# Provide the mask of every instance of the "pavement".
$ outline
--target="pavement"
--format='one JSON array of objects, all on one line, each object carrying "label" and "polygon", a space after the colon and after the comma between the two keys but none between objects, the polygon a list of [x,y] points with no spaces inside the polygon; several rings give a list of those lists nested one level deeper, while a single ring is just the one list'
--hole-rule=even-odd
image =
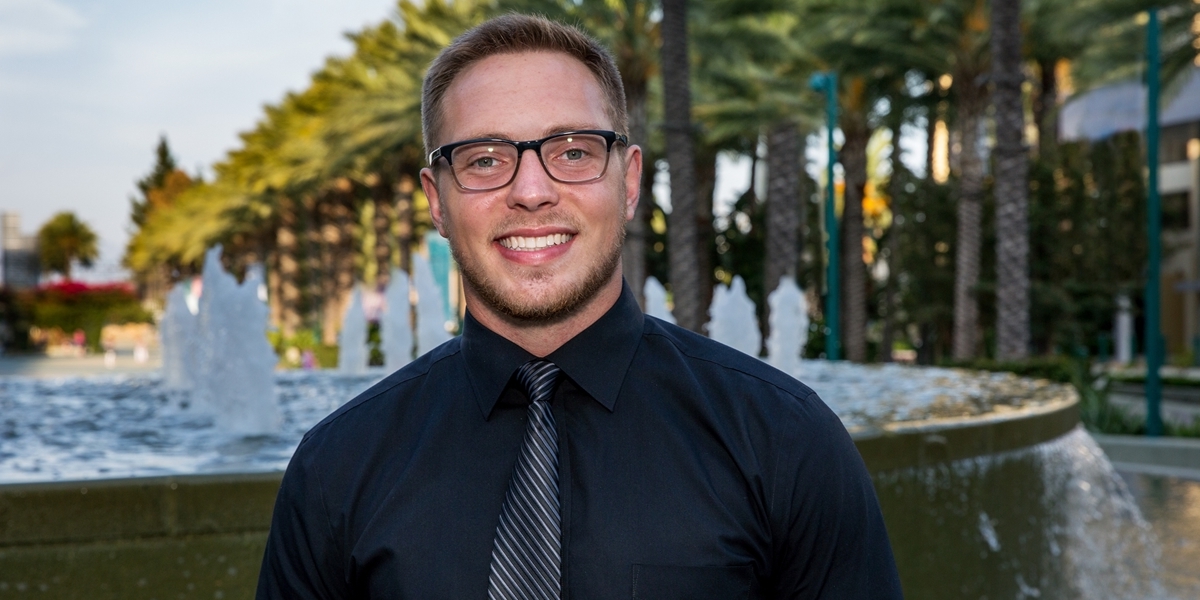
[{"label": "pavement", "polygon": [[1118,471],[1140,473],[1200,481],[1200,439],[1192,438],[1157,437],[1096,434],[1092,435]]},{"label": "pavement", "polygon": [[9,355],[0,355],[0,376],[16,376],[40,378],[57,378],[77,376],[132,374],[152,374],[161,368],[161,357],[153,353],[147,361],[139,363],[134,358],[132,352],[117,350],[111,360],[107,360],[104,354],[91,354],[83,356]]},{"label": "pavement", "polygon": [[[1160,407],[1162,418],[1166,421],[1184,425],[1190,425],[1200,418],[1200,399],[1192,400],[1188,398],[1164,394]],[[1139,388],[1129,392],[1122,388],[1118,388],[1110,392],[1109,400],[1112,404],[1126,408],[1132,415],[1144,416],[1146,412],[1146,399]]]}]

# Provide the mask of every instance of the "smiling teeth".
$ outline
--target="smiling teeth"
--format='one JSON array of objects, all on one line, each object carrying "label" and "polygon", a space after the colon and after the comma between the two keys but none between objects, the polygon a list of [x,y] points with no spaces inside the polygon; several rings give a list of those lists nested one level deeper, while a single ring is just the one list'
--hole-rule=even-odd
[{"label": "smiling teeth", "polygon": [[506,248],[516,250],[534,251],[565,243],[574,237],[570,234],[552,234],[547,236],[533,237],[513,236],[500,239],[500,244]]}]

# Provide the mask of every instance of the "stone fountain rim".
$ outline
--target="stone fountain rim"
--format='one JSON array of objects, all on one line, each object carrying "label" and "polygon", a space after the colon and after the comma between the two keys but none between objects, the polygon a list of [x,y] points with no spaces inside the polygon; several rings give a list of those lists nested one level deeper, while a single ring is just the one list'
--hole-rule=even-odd
[{"label": "stone fountain rim", "polygon": [[1078,395],[1074,389],[1064,387],[1062,396],[1046,402],[1002,411],[992,411],[981,415],[936,418],[918,421],[904,421],[886,424],[880,427],[858,426],[848,429],[870,471],[874,473],[905,468],[925,467],[1019,450],[1056,439],[1079,426]]}]

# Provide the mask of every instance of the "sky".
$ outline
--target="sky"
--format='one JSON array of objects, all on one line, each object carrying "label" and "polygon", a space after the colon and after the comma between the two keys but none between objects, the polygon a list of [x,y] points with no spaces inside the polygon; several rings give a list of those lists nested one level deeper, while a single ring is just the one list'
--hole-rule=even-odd
[{"label": "sky", "polygon": [[261,116],[263,104],[279,102],[288,91],[301,91],[328,55],[349,55],[353,48],[343,34],[394,16],[395,0],[114,0],[0,0],[0,211],[20,213],[23,233],[32,234],[57,211],[73,211],[99,234],[101,257],[86,279],[109,280],[123,277],[118,266],[130,229],[129,200],[136,191],[135,182],[151,171],[159,135],[165,135],[181,167],[190,172],[206,169],[239,144],[238,132],[250,130]]}]

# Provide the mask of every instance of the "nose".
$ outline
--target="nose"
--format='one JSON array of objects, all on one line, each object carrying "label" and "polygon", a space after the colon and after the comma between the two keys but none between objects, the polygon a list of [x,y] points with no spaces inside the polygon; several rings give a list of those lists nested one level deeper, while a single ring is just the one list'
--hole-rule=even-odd
[{"label": "nose", "polygon": [[523,152],[513,180],[509,188],[508,204],[510,208],[521,208],[531,211],[556,204],[558,200],[557,189],[541,162],[540,158],[535,149],[528,149]]}]

